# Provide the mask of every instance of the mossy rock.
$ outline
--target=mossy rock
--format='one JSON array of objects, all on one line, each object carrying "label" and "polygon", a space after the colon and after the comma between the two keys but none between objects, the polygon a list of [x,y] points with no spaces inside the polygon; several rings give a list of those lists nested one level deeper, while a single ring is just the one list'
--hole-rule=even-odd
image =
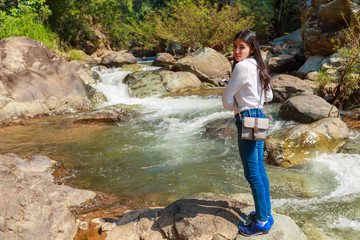
[{"label": "mossy rock", "polygon": [[337,152],[349,136],[349,132],[346,124],[338,118],[325,118],[311,124],[301,124],[287,130],[281,130],[269,136],[268,137],[265,142],[265,150],[267,154],[266,162],[273,165],[287,167],[303,164],[307,158],[314,157],[323,153],[332,153]]}]

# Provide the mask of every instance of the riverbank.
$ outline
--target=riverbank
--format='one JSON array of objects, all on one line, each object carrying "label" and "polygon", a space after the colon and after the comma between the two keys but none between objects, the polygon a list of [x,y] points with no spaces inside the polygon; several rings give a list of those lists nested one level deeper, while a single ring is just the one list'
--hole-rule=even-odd
[{"label": "riverbank", "polygon": [[[102,193],[75,189],[62,185],[54,185],[54,179],[51,175],[51,167],[57,163],[45,156],[39,155],[23,159],[14,154],[0,155],[0,175],[3,180],[0,184],[0,188],[3,193],[1,201],[0,235],[1,239],[58,239],[62,240],[75,239],[125,239],[133,238],[152,239],[212,239],[221,237],[227,239],[243,239],[238,233],[236,225],[240,221],[248,221],[249,205],[253,205],[251,196],[239,195],[241,200],[224,197],[208,197],[184,199],[176,201],[165,208],[145,205],[140,197],[116,197]],[[303,233],[289,217],[273,213],[276,223],[268,235],[268,239],[277,239],[280,234],[285,240],[294,237],[301,239],[307,239]],[[214,226],[209,229],[209,224]],[[191,228],[187,227],[190,222]]]}]

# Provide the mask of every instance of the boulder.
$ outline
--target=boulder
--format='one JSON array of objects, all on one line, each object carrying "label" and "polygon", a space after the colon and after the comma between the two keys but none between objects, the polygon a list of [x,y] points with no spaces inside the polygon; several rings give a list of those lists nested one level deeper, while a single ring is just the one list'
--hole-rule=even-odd
[{"label": "boulder", "polygon": [[231,67],[230,63],[227,58],[213,49],[204,47],[198,50],[191,55],[187,56],[176,61],[172,70],[175,71],[183,71],[190,72],[194,74],[203,82],[207,82],[214,86],[218,86],[220,81],[223,79],[229,79],[231,72]]},{"label": "boulder", "polygon": [[154,61],[152,65],[156,66],[165,67],[171,66],[175,63],[175,59],[174,58],[171,54],[167,53],[157,53],[157,54]]},{"label": "boulder", "polygon": [[166,93],[166,89],[162,81],[162,79],[159,71],[138,71],[130,74],[125,77],[123,81],[125,83],[128,85],[130,91],[129,91],[131,96],[140,97],[140,98],[149,96],[154,95],[162,95]]},{"label": "boulder", "polygon": [[101,64],[107,67],[120,67],[125,64],[132,64],[136,63],[136,59],[135,56],[125,50],[124,50],[116,52],[117,51],[113,51],[107,54],[103,57],[102,56]]},{"label": "boulder", "polygon": [[340,22],[344,21],[344,19],[348,22],[350,21],[350,17],[351,13],[349,4],[347,0],[334,0],[327,3],[319,5],[319,15],[322,20],[327,21],[340,21]]},{"label": "boulder", "polygon": [[301,34],[301,29],[299,29],[291,33],[274,39],[273,42],[274,42],[275,46],[280,46],[284,49],[299,48],[301,48],[303,44]]},{"label": "boulder", "polygon": [[[274,219],[274,223],[269,233],[268,234],[250,237],[239,235],[237,236],[236,240],[290,240],[294,239],[299,240],[307,240],[307,237],[297,225],[293,219],[288,216],[276,213],[277,212],[271,211]],[[254,207],[249,207],[242,209],[242,213],[249,215],[251,211],[254,211]],[[247,223],[249,223],[249,219],[246,217]],[[222,238],[218,239],[226,240]]]},{"label": "boulder", "polygon": [[76,71],[83,82],[85,87],[87,96],[90,101],[92,106],[95,106],[102,103],[106,102],[107,99],[104,93],[98,91],[91,85],[95,85],[101,81],[101,79],[100,75],[96,72],[91,70],[90,66],[82,61],[74,60],[68,63],[70,64],[70,65],[74,71]]},{"label": "boulder", "polygon": [[68,208],[74,206],[80,206],[80,204],[94,198],[96,194],[90,191],[74,189],[67,186],[55,184],[50,168],[56,162],[45,156],[33,156],[27,159],[23,159],[14,154],[9,154],[5,155],[0,155],[0,178],[1,176],[0,189],[2,195],[0,199],[0,239],[37,239],[42,240],[51,239],[66,240],[75,238],[77,232],[78,226],[73,215]]},{"label": "boulder", "polygon": [[277,166],[290,167],[296,165],[303,164],[306,158],[315,157],[318,155],[325,153],[330,154],[336,152],[345,142],[345,141],[349,136],[349,131],[347,125],[338,118],[325,118],[311,124],[301,124],[287,130],[281,130],[267,137],[265,141],[265,154],[266,158],[265,161],[270,164]]},{"label": "boulder", "polygon": [[90,106],[87,98],[86,91],[79,75],[61,58],[39,41],[35,41],[26,37],[13,37],[0,40],[0,121],[9,120],[20,117],[32,117],[37,115],[63,113],[83,109],[88,109]]},{"label": "boulder", "polygon": [[269,59],[268,63],[269,69],[270,67],[271,72],[277,73],[284,72],[290,72],[295,69],[299,66],[299,64],[296,60],[295,55],[289,54],[281,54],[277,56],[275,56]]},{"label": "boulder", "polygon": [[310,72],[317,71],[319,71],[321,66],[324,62],[324,58],[320,56],[310,56],[305,62],[298,70],[297,72],[297,76],[303,79],[304,79],[306,75]]},{"label": "boulder", "polygon": [[227,118],[219,119],[209,122],[206,127],[205,134],[205,135],[213,137],[225,137],[229,136],[234,138],[237,137],[237,128],[235,124],[235,119],[236,118],[232,117],[231,118]]},{"label": "boulder", "polygon": [[[238,235],[238,230],[236,225],[240,222],[245,223],[249,220],[247,216],[255,208],[231,198],[225,197],[208,196],[191,199],[182,199],[174,202],[165,208],[152,208],[139,211],[133,211],[126,213],[116,222],[112,224],[105,224],[100,228],[107,233],[107,240],[137,239],[152,240],[170,239],[177,240],[183,239],[186,240],[237,239],[259,239],[259,237],[247,237]],[[273,213],[275,222],[271,231],[267,234],[261,237],[261,239],[275,239],[279,240],[292,239],[306,239],[305,235],[291,218],[279,214]]]},{"label": "boulder", "polygon": [[82,113],[78,116],[75,118],[71,119],[71,122],[78,123],[111,123],[122,122],[127,120],[138,115],[141,110],[142,112],[142,107],[139,105],[132,105],[119,104],[115,105],[109,106],[89,112]]},{"label": "boulder", "polygon": [[289,99],[280,107],[279,116],[286,120],[292,120],[297,121],[303,123],[310,123],[318,120],[323,118],[332,117],[338,117],[338,109],[327,102],[322,98],[318,96],[314,95],[309,95],[305,96],[300,94],[300,96],[296,96]]},{"label": "boulder", "polygon": [[262,46],[262,56],[266,63],[267,62],[269,67],[272,72],[280,73],[281,72],[290,72],[296,69],[302,65],[305,61],[302,41],[301,34],[301,28],[289,34],[277,38],[272,41],[269,46]]},{"label": "boulder", "polygon": [[319,76],[319,72],[317,71],[310,71],[310,73],[309,71],[305,77],[305,80],[307,80],[315,82],[318,80]]},{"label": "boulder", "polygon": [[315,89],[311,86],[299,78],[291,75],[284,74],[280,74],[273,77],[272,80],[273,98],[272,102],[283,102],[292,97],[300,95],[314,95],[315,91]]},{"label": "boulder", "polygon": [[305,50],[310,52],[313,55],[328,56],[334,53],[334,45],[333,38],[340,38],[340,40],[344,38],[344,34],[341,33],[342,30],[347,28],[349,22],[351,24],[353,17],[359,6],[359,3],[353,1],[350,5],[347,0],[333,0],[331,1],[312,1],[302,10],[303,34],[302,34]]},{"label": "boulder", "polygon": [[189,72],[180,72],[162,71],[161,74],[162,80],[165,85],[166,89],[170,92],[175,92],[180,90],[184,90],[190,88],[198,88],[201,86],[202,82],[193,74]]},{"label": "boulder", "polygon": [[162,95],[179,91],[190,90],[195,90],[200,88],[201,82],[195,75],[189,72],[182,72],[160,71],[138,71],[128,75],[123,81],[129,86],[131,96],[141,97],[145,97],[153,95]]}]

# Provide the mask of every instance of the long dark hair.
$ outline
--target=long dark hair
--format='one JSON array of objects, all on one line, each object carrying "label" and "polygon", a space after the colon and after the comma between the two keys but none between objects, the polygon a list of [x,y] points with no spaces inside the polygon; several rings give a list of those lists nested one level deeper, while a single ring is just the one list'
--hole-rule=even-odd
[{"label": "long dark hair", "polygon": [[[257,67],[259,71],[259,76],[263,85],[263,88],[265,91],[269,89],[271,79],[267,65],[266,65],[261,56],[261,54],[259,44],[256,38],[256,34],[252,31],[245,29],[244,29],[235,36],[234,41],[237,39],[241,39],[242,40],[249,46],[251,50],[254,49],[256,50],[251,54],[255,59],[257,63]],[[234,57],[233,66],[233,70],[237,62]]]}]

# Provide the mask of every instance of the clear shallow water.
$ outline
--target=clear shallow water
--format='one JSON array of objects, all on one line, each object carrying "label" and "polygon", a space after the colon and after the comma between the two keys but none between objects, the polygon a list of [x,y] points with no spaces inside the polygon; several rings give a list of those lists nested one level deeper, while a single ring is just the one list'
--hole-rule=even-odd
[{"label": "clear shallow water", "polygon": [[[140,99],[131,97],[121,80],[130,72],[124,72],[119,69],[110,69],[99,73],[103,81],[95,86],[108,97],[107,105],[120,103],[141,105],[145,107],[142,115],[129,121],[112,126],[104,125],[77,125],[66,123],[72,115],[47,118],[30,125],[0,129],[0,153],[14,152],[22,155],[45,154],[52,158],[73,165],[74,175],[71,179],[71,184],[76,187],[107,192],[118,195],[141,195],[149,204],[164,205],[179,198],[207,194],[222,194],[227,195],[244,192],[251,193],[244,177],[235,139],[229,138],[215,138],[204,135],[207,123],[220,118],[231,117],[232,113],[223,110],[219,96],[161,97],[156,96]],[[272,203],[275,211],[292,216],[310,239],[321,239],[322,234],[332,239],[359,239],[360,233],[360,168],[360,154],[348,153],[342,154],[323,155],[311,160],[306,165],[287,169],[271,166],[266,166],[271,186]],[[297,123],[277,119],[278,105],[269,105],[265,111],[271,119],[271,131],[293,126]],[[350,133],[352,142],[360,141],[359,133],[354,131]],[[155,70],[150,67],[143,65],[149,70]]]}]

